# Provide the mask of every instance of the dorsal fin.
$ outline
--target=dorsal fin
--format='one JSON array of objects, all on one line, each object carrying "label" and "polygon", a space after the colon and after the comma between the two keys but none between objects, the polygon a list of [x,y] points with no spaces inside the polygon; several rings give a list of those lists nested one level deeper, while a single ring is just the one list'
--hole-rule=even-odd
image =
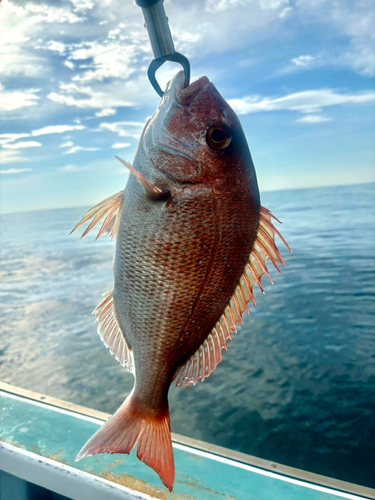
[{"label": "dorsal fin", "polygon": [[85,236],[106,216],[106,217],[96,238],[96,240],[100,238],[104,232],[112,236],[112,240],[116,236],[118,228],[118,222],[119,218],[118,215],[124,191],[124,189],[101,202],[85,213],[80,222],[73,229],[70,234],[87,222],[93,218],[93,219],[82,235],[81,238]]},{"label": "dorsal fin", "polygon": [[259,227],[256,240],[245,270],[233,295],[223,314],[204,342],[189,360],[177,370],[175,375],[176,385],[180,387],[185,384],[187,388],[192,382],[195,386],[199,379],[204,380],[214,371],[222,359],[222,349],[227,350],[227,339],[232,340],[231,332],[237,332],[236,324],[242,321],[242,315],[246,310],[249,315],[248,303],[252,302],[256,306],[253,290],[256,282],[264,294],[264,290],[261,281],[263,275],[266,274],[272,283],[266,264],[267,257],[271,260],[280,273],[278,262],[286,267],[275,242],[276,233],[291,252],[289,245],[272,223],[272,218],[280,222],[268,209],[261,206]]},{"label": "dorsal fin", "polygon": [[121,364],[129,371],[133,372],[133,358],[132,353],[127,344],[116,317],[113,300],[112,290],[111,290],[103,294],[104,298],[99,304],[93,312],[93,314],[97,315],[98,327],[98,333],[105,345]]}]

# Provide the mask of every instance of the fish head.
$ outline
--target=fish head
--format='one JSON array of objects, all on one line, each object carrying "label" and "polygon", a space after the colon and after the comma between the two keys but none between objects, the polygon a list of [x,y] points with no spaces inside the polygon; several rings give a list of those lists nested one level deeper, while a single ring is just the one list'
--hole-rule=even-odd
[{"label": "fish head", "polygon": [[256,195],[258,190],[255,172],[247,142],[238,117],[207,77],[201,77],[184,89],[184,74],[182,70],[168,83],[165,93],[156,111],[145,129],[144,138],[147,154],[155,168],[171,183],[179,187],[195,184],[210,184],[220,190],[230,181],[251,183]]}]

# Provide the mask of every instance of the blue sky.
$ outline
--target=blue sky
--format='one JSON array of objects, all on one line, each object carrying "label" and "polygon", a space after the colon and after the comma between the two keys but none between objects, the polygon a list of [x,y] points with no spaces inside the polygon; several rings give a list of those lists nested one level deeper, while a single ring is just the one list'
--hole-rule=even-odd
[{"label": "blue sky", "polygon": [[[165,4],[177,50],[189,57],[194,78],[207,75],[240,116],[254,160],[261,191],[370,182],[375,182],[375,88],[375,6],[372,0],[192,0],[168,0]],[[105,0],[17,1],[3,0],[0,5],[0,209],[2,213],[94,204],[124,187],[128,174],[113,155],[132,161],[143,125],[158,105],[159,98],[147,80],[146,71],[152,56],[140,9],[130,0]],[[160,80],[165,83],[176,71],[176,66],[171,65],[161,69]]]}]

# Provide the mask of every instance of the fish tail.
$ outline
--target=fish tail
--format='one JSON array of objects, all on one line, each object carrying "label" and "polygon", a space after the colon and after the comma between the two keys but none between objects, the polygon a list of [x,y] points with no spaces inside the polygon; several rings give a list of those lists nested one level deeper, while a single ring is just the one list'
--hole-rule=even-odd
[{"label": "fish tail", "polygon": [[172,491],[174,482],[175,472],[170,425],[170,416],[168,406],[160,410],[151,409],[138,401],[132,393],[110,419],[91,437],[78,454],[76,461],[100,453],[119,453],[130,454],[138,441],[137,457],[157,472],[164,484]]}]

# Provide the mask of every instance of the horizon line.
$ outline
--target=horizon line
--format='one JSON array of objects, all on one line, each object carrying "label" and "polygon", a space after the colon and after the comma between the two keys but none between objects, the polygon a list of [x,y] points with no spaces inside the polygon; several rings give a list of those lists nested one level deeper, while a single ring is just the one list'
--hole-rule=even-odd
[{"label": "horizon line", "polygon": [[[321,189],[344,187],[366,185],[375,184],[375,179],[374,181],[353,183],[349,184],[340,184],[328,185],[305,187],[293,187],[281,189],[266,189],[262,190],[260,194],[268,192],[298,191],[306,190]],[[29,209],[21,211],[3,212],[0,211],[0,215],[7,215],[27,213],[44,211],[61,210],[68,209],[83,208],[96,205],[88,204],[80,205],[55,207],[34,209]],[[94,204],[101,203],[100,202]]]}]

